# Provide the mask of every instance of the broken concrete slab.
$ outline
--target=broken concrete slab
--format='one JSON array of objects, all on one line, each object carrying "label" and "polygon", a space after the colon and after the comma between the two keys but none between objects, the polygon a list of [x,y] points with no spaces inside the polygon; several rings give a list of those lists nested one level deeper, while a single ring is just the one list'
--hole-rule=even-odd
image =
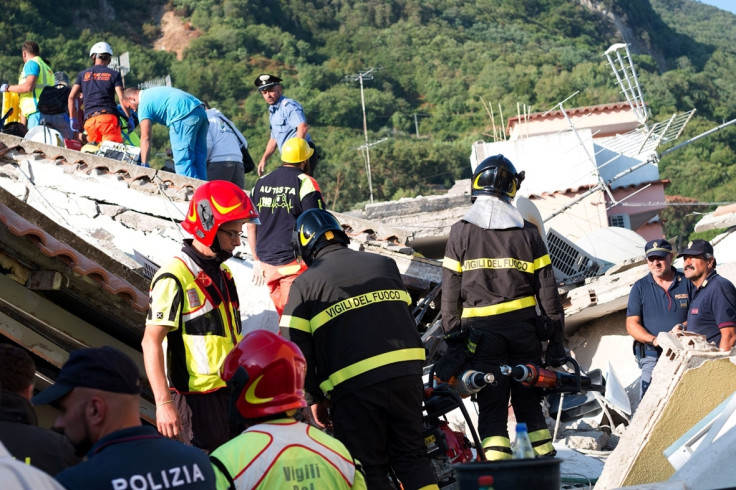
[{"label": "broken concrete slab", "polygon": [[[596,488],[601,489],[615,488],[628,485],[644,485],[667,480],[674,475],[674,470],[662,452],[736,390],[736,365],[728,358],[733,353],[725,353],[693,336],[663,333],[658,336],[658,341],[665,351],[654,369],[652,383],[637,410],[628,429],[607,461]],[[729,464],[723,471],[731,472],[731,482],[736,481],[736,470]]]},{"label": "broken concrete slab", "polygon": [[623,487],[619,487],[613,490],[621,490],[625,488],[627,490],[693,490],[688,486],[681,482],[663,482],[659,483],[647,484],[632,486]]},{"label": "broken concrete slab", "polygon": [[596,458],[582,453],[566,446],[561,442],[555,442],[554,446],[557,452],[556,457],[561,460],[560,471],[561,483],[566,484],[582,484],[591,485],[595,483],[599,477],[604,466],[603,462]]}]

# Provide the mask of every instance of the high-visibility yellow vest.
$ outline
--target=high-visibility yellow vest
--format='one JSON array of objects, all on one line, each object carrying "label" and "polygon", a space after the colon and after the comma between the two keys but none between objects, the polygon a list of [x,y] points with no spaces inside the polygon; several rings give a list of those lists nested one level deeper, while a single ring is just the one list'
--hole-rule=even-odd
[{"label": "high-visibility yellow vest", "polygon": [[[225,290],[221,291],[193,260],[183,252],[174,260],[159,270],[151,284],[152,291],[161,279],[174,279],[178,284],[176,300],[181,302],[178,318],[150,318],[152,310],[161,311],[156,302],[171,302],[172,298],[151,297],[151,308],[146,324],[172,325],[172,329],[167,336],[166,345],[171,386],[180,393],[207,392],[227,386],[219,375],[219,370],[228,354],[242,338],[242,328],[235,284],[230,271],[225,265],[220,266],[225,280]],[[171,314],[176,315],[177,311],[172,310]]]},{"label": "high-visibility yellow vest", "polygon": [[[55,82],[54,74],[50,67],[44,62],[39,55],[30,59],[40,66],[40,72],[35,85],[35,90],[20,94],[20,110],[25,117],[38,111],[37,107],[38,100],[43,89],[47,86],[53,86]],[[25,77],[23,71],[19,79],[19,83],[23,83]]]},{"label": "high-visibility yellow vest", "polygon": [[223,471],[227,472],[236,489],[262,490],[278,488],[349,490],[363,490],[367,487],[362,473],[357,471],[352,456],[341,442],[316,428],[290,419],[284,418],[253,426],[212,453],[212,459],[220,462],[215,465],[218,490],[230,488],[230,482]]}]

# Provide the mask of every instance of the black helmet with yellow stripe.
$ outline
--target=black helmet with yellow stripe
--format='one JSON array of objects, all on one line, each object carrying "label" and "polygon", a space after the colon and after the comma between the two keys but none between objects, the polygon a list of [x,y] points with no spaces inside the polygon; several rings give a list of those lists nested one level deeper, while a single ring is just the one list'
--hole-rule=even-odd
[{"label": "black helmet with yellow stripe", "polygon": [[484,159],[476,168],[471,181],[471,201],[474,202],[478,195],[490,195],[498,197],[508,202],[515,197],[516,193],[525,177],[524,171],[518,173],[512,163],[503,155],[499,154]]},{"label": "black helmet with yellow stripe", "polygon": [[315,208],[307,210],[297,218],[293,232],[291,244],[294,249],[296,258],[302,260],[309,266],[317,252],[326,246],[335,243],[346,245],[350,242],[347,235],[343,230],[340,224],[334,216],[325,210]]}]

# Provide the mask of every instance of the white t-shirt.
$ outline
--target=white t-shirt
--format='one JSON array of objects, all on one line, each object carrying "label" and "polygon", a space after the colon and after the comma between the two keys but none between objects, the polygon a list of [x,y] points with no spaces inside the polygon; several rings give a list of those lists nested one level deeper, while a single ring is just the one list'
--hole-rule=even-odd
[{"label": "white t-shirt", "polygon": [[242,153],[240,147],[241,140],[247,149],[247,141],[232,123],[217,109],[212,108],[206,111],[209,123],[209,127],[207,139],[207,162],[220,162],[229,161],[242,162]]}]

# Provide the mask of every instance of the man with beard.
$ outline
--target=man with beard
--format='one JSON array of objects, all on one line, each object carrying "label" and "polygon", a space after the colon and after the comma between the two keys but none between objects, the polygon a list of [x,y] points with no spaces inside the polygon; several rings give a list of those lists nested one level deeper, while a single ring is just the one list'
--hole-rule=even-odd
[{"label": "man with beard", "polygon": [[709,342],[714,343],[723,351],[730,351],[736,342],[736,289],[730,281],[720,276],[716,271],[716,260],[713,254],[713,246],[706,240],[699,239],[689,242],[688,248],[677,256],[684,258],[684,276],[691,280],[696,289],[687,316],[687,330],[705,336]]},{"label": "man with beard", "polygon": [[59,473],[55,478],[68,490],[102,488],[151,488],[214,489],[214,474],[206,454],[197,449],[169,439],[157,433],[155,428],[141,425],[139,409],[139,396],[141,389],[140,374],[134,362],[123,353],[111,347],[74,350],[58,374],[55,384],[35,396],[32,400],[37,406],[57,402],[61,412],[53,425],[56,429],[65,433],[79,455],[86,455],[86,461]]},{"label": "man with beard", "polygon": [[674,327],[681,326],[686,323],[688,308],[694,287],[683,275],[672,266],[673,253],[671,244],[663,239],[649,241],[644,248],[650,274],[634,283],[629,296],[626,323],[627,332],[634,338],[634,352],[641,370],[640,385],[640,400],[651,383],[652,372],[662,351],[657,342],[657,333],[671,331]]}]

